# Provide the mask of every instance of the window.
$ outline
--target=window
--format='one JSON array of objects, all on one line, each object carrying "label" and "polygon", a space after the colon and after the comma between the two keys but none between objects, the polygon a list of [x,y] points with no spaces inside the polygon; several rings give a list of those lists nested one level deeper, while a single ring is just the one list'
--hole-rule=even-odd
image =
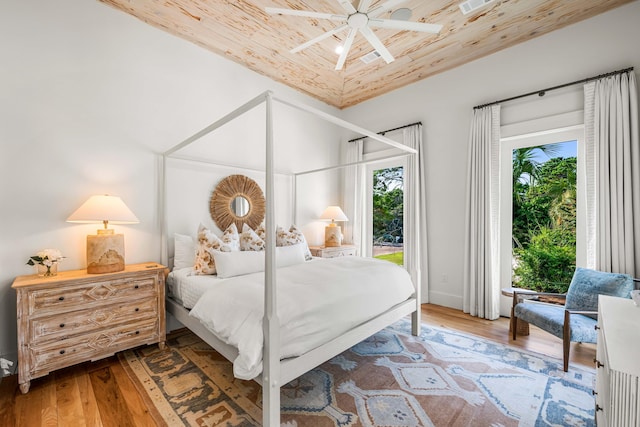
[{"label": "window", "polygon": [[[514,201],[514,188],[529,184],[526,180],[530,179],[526,173],[519,177],[519,183],[514,176],[514,150],[531,154],[534,151],[540,152],[540,150],[521,150],[528,147],[547,146],[554,143],[559,156],[566,157],[572,153],[566,148],[574,145],[577,156],[576,191],[575,195],[576,207],[575,239],[576,248],[575,257],[576,265],[584,265],[586,260],[585,236],[585,192],[583,132],[583,125],[577,125],[564,128],[513,136],[501,139],[500,154],[501,158],[500,183],[500,240],[501,282],[505,288],[512,285],[515,256],[513,248],[521,245],[520,239],[528,239],[530,236],[514,235],[514,204],[516,211],[520,208]],[[504,303],[501,306],[501,315],[509,315],[508,305]],[[516,221],[521,221],[521,214],[516,212]],[[516,171],[523,165],[516,164]],[[521,224],[517,224],[516,229],[521,228]],[[547,224],[537,224],[543,226]]]},{"label": "window", "polygon": [[368,256],[384,259],[404,266],[404,252],[403,248],[404,236],[404,182],[405,158],[379,162],[367,166],[367,201],[366,228],[367,232],[365,248]]}]

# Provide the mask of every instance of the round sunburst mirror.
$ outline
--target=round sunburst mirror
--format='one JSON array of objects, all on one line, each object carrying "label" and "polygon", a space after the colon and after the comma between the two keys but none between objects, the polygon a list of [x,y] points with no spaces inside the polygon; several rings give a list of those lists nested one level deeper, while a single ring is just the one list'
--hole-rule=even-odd
[{"label": "round sunburst mirror", "polygon": [[220,230],[224,230],[234,222],[240,232],[244,223],[254,229],[263,221],[265,213],[265,200],[263,192],[257,183],[253,180],[243,175],[230,175],[222,180],[215,189],[210,199],[210,213],[212,218]]}]

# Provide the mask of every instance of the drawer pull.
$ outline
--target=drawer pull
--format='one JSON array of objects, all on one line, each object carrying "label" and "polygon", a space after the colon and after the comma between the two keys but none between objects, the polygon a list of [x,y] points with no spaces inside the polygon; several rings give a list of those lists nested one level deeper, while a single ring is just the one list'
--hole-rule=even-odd
[{"label": "drawer pull", "polygon": [[604,367],[604,364],[597,360],[595,361],[596,363],[596,367],[599,368]]},{"label": "drawer pull", "polygon": [[600,330],[600,328],[597,324],[595,325],[594,326],[594,330]]},{"label": "drawer pull", "polygon": [[59,326],[61,327],[59,328],[64,328],[65,326],[64,322],[63,324],[62,322]]},{"label": "drawer pull", "polygon": [[137,336],[140,332],[141,331],[136,331],[135,333]]},{"label": "drawer pull", "polygon": [[64,301],[65,297],[64,296],[60,296],[59,299],[59,301]]},{"label": "drawer pull", "polygon": [[135,312],[139,312],[140,309],[139,308],[135,308]]},{"label": "drawer pull", "polygon": [[60,352],[60,355],[64,355],[65,354],[65,350],[63,349],[64,350],[60,350],[59,354]]},{"label": "drawer pull", "polygon": [[136,284],[134,287],[136,289],[140,288],[138,287],[140,286]]},{"label": "drawer pull", "polygon": [[597,404],[596,404],[595,408],[596,412],[599,411],[603,411],[603,408]]}]

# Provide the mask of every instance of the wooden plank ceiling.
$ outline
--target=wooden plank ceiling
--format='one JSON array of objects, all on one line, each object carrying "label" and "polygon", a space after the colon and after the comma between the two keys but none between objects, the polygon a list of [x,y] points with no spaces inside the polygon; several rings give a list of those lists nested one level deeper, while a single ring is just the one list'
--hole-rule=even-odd
[{"label": "wooden plank ceiling", "polygon": [[[374,50],[361,35],[357,35],[343,69],[339,71],[334,70],[338,56],[334,50],[347,36],[347,30],[330,37],[298,53],[289,53],[291,49],[340,25],[334,21],[294,16],[268,15],[264,7],[278,7],[345,15],[338,0],[98,0],[136,17],[143,21],[196,44],[338,108],[345,108],[538,36],[591,17],[633,0],[497,0],[467,15],[463,15],[458,7],[459,1],[443,0],[408,0],[395,8],[411,8],[411,21],[441,24],[443,28],[439,35],[376,28],[372,29],[396,59],[388,65],[382,58],[366,65],[360,58]],[[381,4],[384,0],[372,1],[371,9]],[[389,20],[391,11],[379,17]]]}]

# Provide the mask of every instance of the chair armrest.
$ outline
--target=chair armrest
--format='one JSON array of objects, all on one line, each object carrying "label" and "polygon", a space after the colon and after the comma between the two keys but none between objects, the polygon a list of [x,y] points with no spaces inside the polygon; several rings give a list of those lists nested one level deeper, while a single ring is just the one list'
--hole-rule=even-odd
[{"label": "chair armrest", "polygon": [[571,314],[593,315],[598,315],[598,313],[597,311],[579,310],[572,310],[566,309],[564,310],[568,312]]},{"label": "chair armrest", "polygon": [[513,295],[513,302],[512,307],[515,307],[520,301],[518,300],[519,296],[525,296],[529,299],[529,297],[550,296],[555,297],[562,298],[566,299],[566,294],[559,293],[539,292],[524,291],[520,292],[514,290]]},{"label": "chair armrest", "polygon": [[550,296],[565,297],[566,299],[566,294],[560,293],[537,292],[532,292],[530,291],[526,292],[522,292],[514,291],[514,295],[516,293],[523,295],[532,296]]}]

